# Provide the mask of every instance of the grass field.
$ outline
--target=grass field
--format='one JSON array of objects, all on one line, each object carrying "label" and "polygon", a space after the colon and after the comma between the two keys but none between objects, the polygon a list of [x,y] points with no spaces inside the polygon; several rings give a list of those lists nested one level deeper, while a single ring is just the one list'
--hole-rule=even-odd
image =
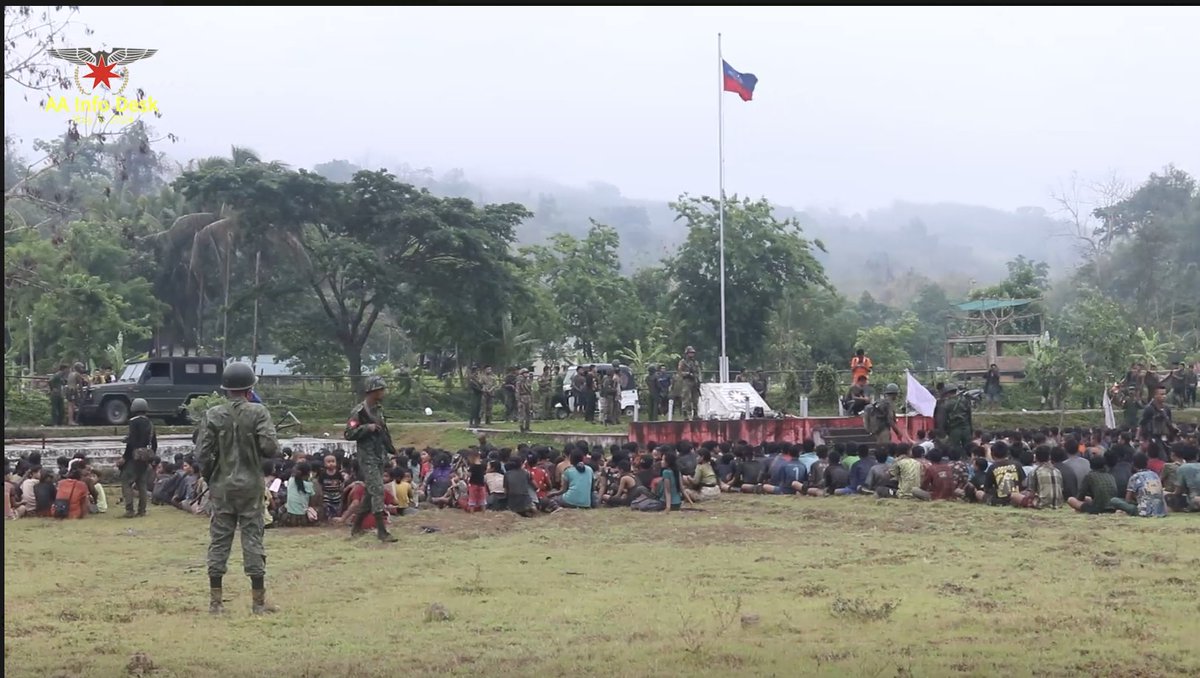
[{"label": "grass field", "polygon": [[269,597],[284,610],[270,617],[253,618],[237,546],[226,583],[227,616],[208,617],[205,569],[206,521],[160,507],[145,520],[127,521],[110,514],[80,521],[20,520],[5,525],[5,675],[62,678],[100,676],[260,676],[533,675],[650,676],[719,675],[788,676],[1169,676],[1200,675],[1200,516],[1174,515],[1164,520],[1085,516],[950,504],[880,503],[873,499],[726,496],[698,511],[660,515],[621,510],[569,511],[533,518],[432,511],[397,519],[398,544],[383,547],[368,536],[351,543],[345,531],[320,528],[268,531]]}]

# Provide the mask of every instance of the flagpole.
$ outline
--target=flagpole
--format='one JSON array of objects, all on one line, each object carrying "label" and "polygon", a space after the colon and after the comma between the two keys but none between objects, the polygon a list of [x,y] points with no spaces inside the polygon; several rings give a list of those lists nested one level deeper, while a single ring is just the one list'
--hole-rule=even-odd
[{"label": "flagpole", "polygon": [[725,283],[725,245],[724,241],[725,199],[723,137],[724,64],[721,46],[721,34],[718,32],[718,71],[719,75],[718,92],[718,119],[719,177],[719,254],[721,354],[719,360],[719,383],[729,383],[729,367],[726,349],[726,306]]}]

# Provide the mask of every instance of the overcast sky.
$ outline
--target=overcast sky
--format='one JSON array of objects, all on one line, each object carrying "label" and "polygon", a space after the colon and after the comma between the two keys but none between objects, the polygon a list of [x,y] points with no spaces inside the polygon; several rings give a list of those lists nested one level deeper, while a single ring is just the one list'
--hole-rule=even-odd
[{"label": "overcast sky", "polygon": [[[964,202],[1008,209],[1023,205],[1048,205],[1048,192],[1075,170],[1088,179],[1117,173],[1136,182],[1170,161],[1193,173],[1200,171],[1200,9],[933,9],[773,8],[703,9],[165,8],[84,8],[79,17],[96,31],[69,46],[158,48],[156,56],[131,66],[131,82],[156,97],[165,116],[156,126],[182,139],[167,151],[176,158],[223,154],[235,143],[301,168],[334,158],[381,163],[390,161],[503,176],[536,176],[572,184],[605,180],[633,197],[671,198],[682,192],[717,193],[717,31],[724,33],[724,57],[736,68],[760,78],[752,103],[724,94],[727,190],[797,206],[827,206],[849,211],[884,206],[895,200]],[[5,87],[5,128],[27,139],[60,131],[63,116],[44,112]]]}]

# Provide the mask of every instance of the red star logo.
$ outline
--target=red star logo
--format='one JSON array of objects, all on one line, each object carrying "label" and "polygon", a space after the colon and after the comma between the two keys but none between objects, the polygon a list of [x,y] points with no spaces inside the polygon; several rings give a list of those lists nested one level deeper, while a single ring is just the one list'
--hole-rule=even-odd
[{"label": "red star logo", "polygon": [[93,79],[93,89],[103,83],[105,87],[112,89],[110,80],[114,78],[121,78],[114,71],[115,65],[108,65],[103,57],[100,57],[97,65],[89,65],[90,73],[82,77]]}]

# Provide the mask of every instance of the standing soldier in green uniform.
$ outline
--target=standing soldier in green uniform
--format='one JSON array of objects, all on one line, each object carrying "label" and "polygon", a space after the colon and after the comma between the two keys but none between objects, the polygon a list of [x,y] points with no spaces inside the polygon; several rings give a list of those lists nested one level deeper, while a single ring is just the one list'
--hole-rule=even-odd
[{"label": "standing soldier in green uniform", "polygon": [[64,394],[67,402],[67,419],[69,425],[76,425],[80,423],[78,414],[79,402],[83,395],[88,384],[86,373],[86,368],[82,362],[76,362],[73,368],[66,377],[66,386]]},{"label": "standing soldier in green uniform", "polygon": [[602,377],[601,386],[601,394],[604,398],[605,413],[604,424],[620,425],[620,396],[621,386],[620,363],[615,360],[612,364],[612,371]]},{"label": "standing soldier in green uniform", "polygon": [[870,434],[878,445],[886,445],[892,442],[892,433],[901,440],[907,440],[907,434],[898,427],[895,409],[895,403],[900,392],[898,385],[893,383],[885,386],[883,397],[867,406],[863,411],[864,422]]},{"label": "standing soldier in green uniform", "polygon": [[544,366],[542,374],[538,377],[538,391],[541,404],[541,418],[548,421],[554,417],[554,381],[551,372],[551,368],[548,364]]},{"label": "standing soldier in green uniform", "polygon": [[944,409],[945,429],[950,447],[965,450],[972,440],[972,410],[970,400],[965,396],[958,395],[960,388],[952,383],[945,388],[946,399]]},{"label": "standing soldier in green uniform", "polygon": [[698,418],[697,408],[700,389],[700,374],[701,370],[694,347],[688,346],[685,350],[684,358],[678,362],[677,371],[679,375],[682,417],[686,420]]},{"label": "standing soldier in green uniform", "polygon": [[122,495],[125,506],[124,518],[135,518],[135,490],[137,510],[136,516],[145,517],[149,493],[149,488],[152,483],[150,463],[153,457],[157,456],[158,444],[154,425],[147,415],[148,409],[148,402],[141,398],[135,398],[129,407],[132,416],[129,421],[124,454],[117,462],[122,484]]},{"label": "standing soldier in green uniform", "polygon": [[657,365],[652,364],[648,366],[648,373],[646,378],[646,382],[649,398],[649,402],[648,411],[649,421],[655,421],[657,417],[659,397],[658,369]]},{"label": "standing soldier in green uniform", "polygon": [[493,404],[493,398],[498,385],[497,380],[492,370],[491,366],[485,366],[483,377],[481,378],[482,392],[482,409],[483,423],[490,426],[492,422]]},{"label": "standing soldier in green uniform", "polygon": [[532,376],[527,368],[522,368],[519,372],[515,385],[515,391],[517,403],[517,416],[521,432],[529,432],[531,427],[533,400]]},{"label": "standing soldier in green uniform", "polygon": [[51,417],[53,426],[63,426],[66,420],[66,416],[64,391],[67,380],[69,367],[65,364],[60,364],[58,370],[49,379]]},{"label": "standing soldier in green uniform", "polygon": [[197,433],[197,459],[209,488],[211,513],[207,566],[210,583],[210,614],[223,613],[222,579],[225,574],[235,531],[240,527],[244,570],[251,579],[254,614],[277,611],[275,607],[267,605],[265,598],[264,498],[265,490],[262,462],[274,456],[278,449],[275,429],[266,406],[248,401],[257,379],[251,366],[245,363],[235,362],[227,366],[222,375],[221,385],[229,402],[209,408]]},{"label": "standing soldier in green uniform", "polygon": [[387,531],[383,491],[383,474],[390,457],[396,454],[387,426],[381,403],[387,388],[382,377],[374,376],[368,380],[365,392],[365,399],[352,412],[344,432],[344,439],[356,442],[355,458],[364,481],[366,493],[358,513],[354,516],[351,536],[357,536],[363,533],[362,525],[367,515],[374,514],[378,539],[382,542],[391,543],[399,541]]},{"label": "standing soldier in green uniform", "polygon": [[470,420],[469,425],[473,427],[479,426],[481,421],[483,393],[483,383],[482,374],[477,364],[472,364],[469,371],[468,378],[468,384],[471,396],[470,413]]}]

